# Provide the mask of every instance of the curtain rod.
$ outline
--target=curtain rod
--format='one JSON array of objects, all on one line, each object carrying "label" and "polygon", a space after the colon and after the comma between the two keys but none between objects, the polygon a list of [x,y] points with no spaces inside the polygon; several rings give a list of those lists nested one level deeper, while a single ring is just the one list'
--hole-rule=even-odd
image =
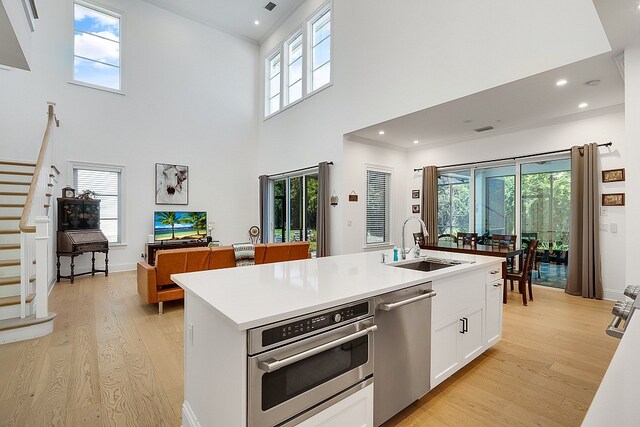
[{"label": "curtain rod", "polygon": [[[314,165],[314,166],[307,167],[288,171],[275,174],[267,175],[270,179],[272,177],[286,175],[298,172],[300,172],[313,169],[318,167],[318,165]],[[334,162],[330,161],[326,163],[329,165],[333,165],[333,163]]]},{"label": "curtain rod", "polygon": [[[438,166],[438,168],[446,168],[462,166],[475,165],[509,160],[513,160],[525,158],[541,156],[545,155],[556,154],[566,152],[570,152],[571,148],[565,149],[545,152],[534,154],[530,154],[504,158],[474,162],[470,162],[464,163],[447,165],[443,166]],[[598,144],[598,147],[608,147],[613,145],[611,141],[603,144]],[[414,172],[421,171],[423,168],[414,168]]]}]

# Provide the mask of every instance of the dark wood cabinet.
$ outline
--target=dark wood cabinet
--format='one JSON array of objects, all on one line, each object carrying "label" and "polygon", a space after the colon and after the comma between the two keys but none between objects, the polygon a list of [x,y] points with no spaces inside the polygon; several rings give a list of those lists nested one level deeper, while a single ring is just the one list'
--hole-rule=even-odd
[{"label": "dark wood cabinet", "polygon": [[75,230],[96,230],[100,228],[100,200],[88,200],[76,199],[58,198],[58,231]]},{"label": "dark wood cabinet", "polygon": [[145,257],[146,261],[149,265],[154,266],[155,264],[155,256],[156,252],[160,250],[177,249],[197,247],[205,247],[209,244],[205,241],[199,241],[159,241],[152,243],[147,243],[145,246]]},{"label": "dark wood cabinet", "polygon": [[[57,282],[62,278],[68,278],[74,284],[74,276],[89,274],[95,275],[96,272],[104,272],[108,277],[108,240],[100,229],[100,200],[88,200],[68,198],[57,198],[58,210],[57,253]],[[75,272],[74,258],[86,252],[92,252],[92,266],[91,271],[79,274]],[[64,276],[60,274],[60,256],[70,257],[70,276]],[[101,252],[105,254],[105,266],[102,271],[95,268],[95,252]]]}]

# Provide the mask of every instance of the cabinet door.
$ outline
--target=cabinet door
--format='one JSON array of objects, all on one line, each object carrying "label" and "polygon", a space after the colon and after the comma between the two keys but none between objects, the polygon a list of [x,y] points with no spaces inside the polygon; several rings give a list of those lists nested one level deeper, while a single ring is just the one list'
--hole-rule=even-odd
[{"label": "cabinet door", "polygon": [[470,309],[463,317],[463,321],[465,318],[466,330],[461,336],[461,361],[463,366],[478,356],[484,351],[484,327],[483,323],[484,319],[484,307],[478,307],[474,309]]},{"label": "cabinet door", "polygon": [[340,427],[344,426],[365,427],[373,427],[373,383],[363,389],[327,408],[297,425],[300,427]]},{"label": "cabinet door", "polygon": [[435,326],[432,331],[431,352],[432,359],[431,362],[431,389],[454,373],[460,366],[459,349],[462,326],[462,321],[459,317],[454,320]]},{"label": "cabinet door", "polygon": [[81,229],[83,224],[83,204],[82,200],[72,199],[66,199],[58,198],[58,230],[60,231]]},{"label": "cabinet door", "polygon": [[501,339],[502,325],[502,317],[503,305],[502,301],[503,291],[503,280],[498,280],[486,285],[486,308],[485,312],[486,326],[486,346],[487,348],[495,344]]},{"label": "cabinet door", "polygon": [[84,213],[83,216],[83,228],[88,229],[100,229],[100,200],[88,200],[84,201],[83,208]]}]

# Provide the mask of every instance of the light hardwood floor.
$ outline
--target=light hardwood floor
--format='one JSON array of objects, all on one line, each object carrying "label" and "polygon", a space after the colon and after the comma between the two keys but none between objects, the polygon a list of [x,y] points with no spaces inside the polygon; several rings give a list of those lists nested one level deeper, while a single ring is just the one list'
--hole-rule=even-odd
[{"label": "light hardwood floor", "polygon": [[[53,334],[39,339],[0,346],[0,424],[12,426],[179,426],[183,393],[183,316],[182,301],[165,303],[165,315],[157,316],[157,306],[143,304],[136,294],[135,271],[78,279],[74,286],[65,281],[56,285],[50,297],[51,310],[58,313]],[[568,296],[562,292],[536,287],[534,293],[535,301],[524,308],[517,292],[509,292],[509,303],[505,305],[503,340],[454,376],[388,422],[384,426],[479,425],[579,425],[619,342],[605,335],[604,328],[610,322],[612,302],[587,300]]]}]

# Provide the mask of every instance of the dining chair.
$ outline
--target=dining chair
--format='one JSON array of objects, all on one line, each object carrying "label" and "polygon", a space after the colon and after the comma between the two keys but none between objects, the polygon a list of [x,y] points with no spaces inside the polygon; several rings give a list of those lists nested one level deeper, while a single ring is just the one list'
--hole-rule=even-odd
[{"label": "dining chair", "polygon": [[475,232],[471,233],[467,232],[458,232],[457,235],[457,242],[458,244],[467,245],[471,245],[473,246],[477,244],[477,240],[478,236]]},{"label": "dining chair", "polygon": [[[523,301],[523,305],[527,306],[527,298],[526,294],[527,290],[527,285],[528,283],[529,295],[529,299],[533,301],[531,278],[530,272],[533,267],[538,245],[538,240],[532,240],[527,248],[526,256],[523,262],[522,268],[518,269],[512,268],[507,270],[505,280],[508,280],[513,291],[513,280],[518,281],[519,286],[519,290],[522,295]],[[505,297],[506,295],[506,286],[505,288]]]},{"label": "dining chair", "polygon": [[502,247],[515,250],[517,235],[495,234],[491,234],[491,245],[494,247],[502,248]]},{"label": "dining chair", "polygon": [[438,236],[438,241],[442,240],[445,241],[457,242],[457,238],[455,235],[451,234],[441,234],[439,235]]}]

